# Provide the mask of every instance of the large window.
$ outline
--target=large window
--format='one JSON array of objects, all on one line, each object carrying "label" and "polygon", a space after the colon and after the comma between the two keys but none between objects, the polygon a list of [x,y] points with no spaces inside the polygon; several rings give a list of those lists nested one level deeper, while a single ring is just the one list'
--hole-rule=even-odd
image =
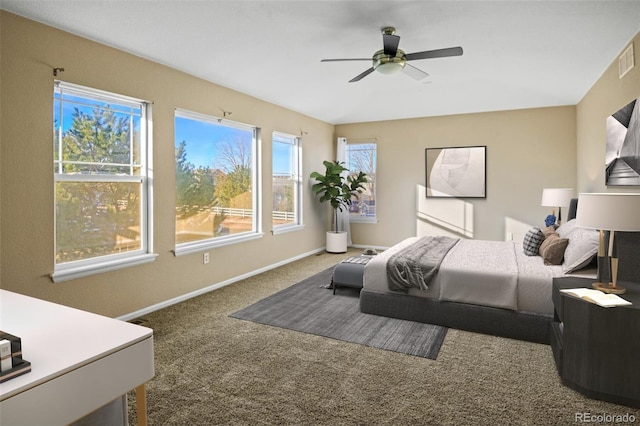
[{"label": "large window", "polygon": [[298,137],[275,132],[272,136],[272,185],[273,197],[272,218],[273,232],[277,233],[296,229],[302,224],[301,211],[301,172],[300,168],[301,154]]},{"label": "large window", "polygon": [[356,198],[353,199],[350,208],[350,217],[351,221],[376,221],[376,164],[377,156],[375,143],[348,143],[346,147],[346,166],[349,170],[349,174],[357,175],[361,171],[366,173],[368,182],[364,185],[365,191]]},{"label": "large window", "polygon": [[54,282],[153,260],[151,253],[149,168],[150,148],[147,127],[150,111],[147,103],[140,100],[56,81],[54,89],[54,155],[55,207],[55,261]]},{"label": "large window", "polygon": [[187,253],[253,238],[260,236],[258,169],[258,128],[219,118],[182,110],[176,110],[175,117],[176,197],[176,254]]}]

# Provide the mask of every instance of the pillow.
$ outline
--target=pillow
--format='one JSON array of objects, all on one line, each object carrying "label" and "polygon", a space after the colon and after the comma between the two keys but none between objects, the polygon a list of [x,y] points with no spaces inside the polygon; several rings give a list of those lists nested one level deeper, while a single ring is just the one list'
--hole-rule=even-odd
[{"label": "pillow", "polygon": [[545,265],[560,265],[562,262],[566,248],[569,242],[569,240],[565,238],[560,238],[557,233],[548,236],[540,246],[540,255],[543,257]]},{"label": "pillow", "polygon": [[564,254],[563,273],[570,273],[583,268],[589,264],[598,251],[599,237],[599,230],[576,227],[570,234],[569,242]]},{"label": "pillow", "polygon": [[528,256],[535,256],[539,254],[539,249],[541,245],[545,238],[543,232],[537,227],[532,227],[525,235],[523,241],[523,245],[524,253]]},{"label": "pillow", "polygon": [[545,238],[552,234],[556,233],[556,228],[558,227],[551,225],[553,226],[549,226],[542,229],[543,235],[544,233]]},{"label": "pillow", "polygon": [[559,226],[556,230],[556,231],[560,238],[570,238],[570,235],[578,228],[576,225],[576,221],[577,220],[573,219]]}]

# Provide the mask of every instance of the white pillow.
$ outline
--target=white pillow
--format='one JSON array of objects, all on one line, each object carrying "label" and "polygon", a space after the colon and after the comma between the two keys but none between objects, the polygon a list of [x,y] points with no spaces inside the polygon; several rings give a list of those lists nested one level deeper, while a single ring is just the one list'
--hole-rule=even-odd
[{"label": "white pillow", "polygon": [[598,251],[599,235],[599,230],[583,228],[575,226],[569,234],[569,243],[565,251],[563,265],[563,273],[570,273],[583,268],[589,264]]},{"label": "white pillow", "polygon": [[569,238],[570,234],[573,233],[574,230],[578,228],[576,225],[576,221],[577,220],[573,219],[569,221],[565,223],[564,223],[557,228],[556,231],[560,237],[561,238]]}]

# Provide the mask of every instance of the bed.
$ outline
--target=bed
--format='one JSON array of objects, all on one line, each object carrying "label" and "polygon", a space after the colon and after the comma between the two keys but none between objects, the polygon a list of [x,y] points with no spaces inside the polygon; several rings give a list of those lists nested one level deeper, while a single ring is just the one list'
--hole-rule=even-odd
[{"label": "bed", "polygon": [[[460,239],[451,248],[441,262],[437,273],[429,283],[428,289],[410,288],[406,291],[390,290],[386,267],[389,259],[416,243],[419,237],[409,238],[390,248],[369,261],[364,270],[363,288],[360,295],[360,310],[366,313],[435,324],[453,328],[548,344],[553,320],[552,285],[553,278],[569,275],[574,276],[595,277],[596,271],[594,260],[597,248],[597,232],[575,227],[575,213],[578,200],[573,200],[567,221],[556,232],[568,241],[562,264],[552,265],[545,264],[543,257],[525,254],[522,243]],[[634,259],[640,251],[640,236],[632,233],[618,233],[619,255],[621,259],[619,274],[619,280],[640,281],[640,269]]]}]

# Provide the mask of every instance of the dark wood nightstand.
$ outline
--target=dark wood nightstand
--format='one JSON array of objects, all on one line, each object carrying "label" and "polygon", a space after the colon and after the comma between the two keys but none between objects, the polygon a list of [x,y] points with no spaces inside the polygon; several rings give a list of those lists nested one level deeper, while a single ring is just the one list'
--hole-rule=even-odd
[{"label": "dark wood nightstand", "polygon": [[551,345],[557,368],[563,383],[589,397],[640,408],[640,283],[619,282],[619,286],[626,288],[627,292],[619,296],[633,303],[632,305],[605,308],[559,291],[563,289],[585,287],[590,289],[593,279],[564,277],[553,279],[554,322],[552,326]]}]

